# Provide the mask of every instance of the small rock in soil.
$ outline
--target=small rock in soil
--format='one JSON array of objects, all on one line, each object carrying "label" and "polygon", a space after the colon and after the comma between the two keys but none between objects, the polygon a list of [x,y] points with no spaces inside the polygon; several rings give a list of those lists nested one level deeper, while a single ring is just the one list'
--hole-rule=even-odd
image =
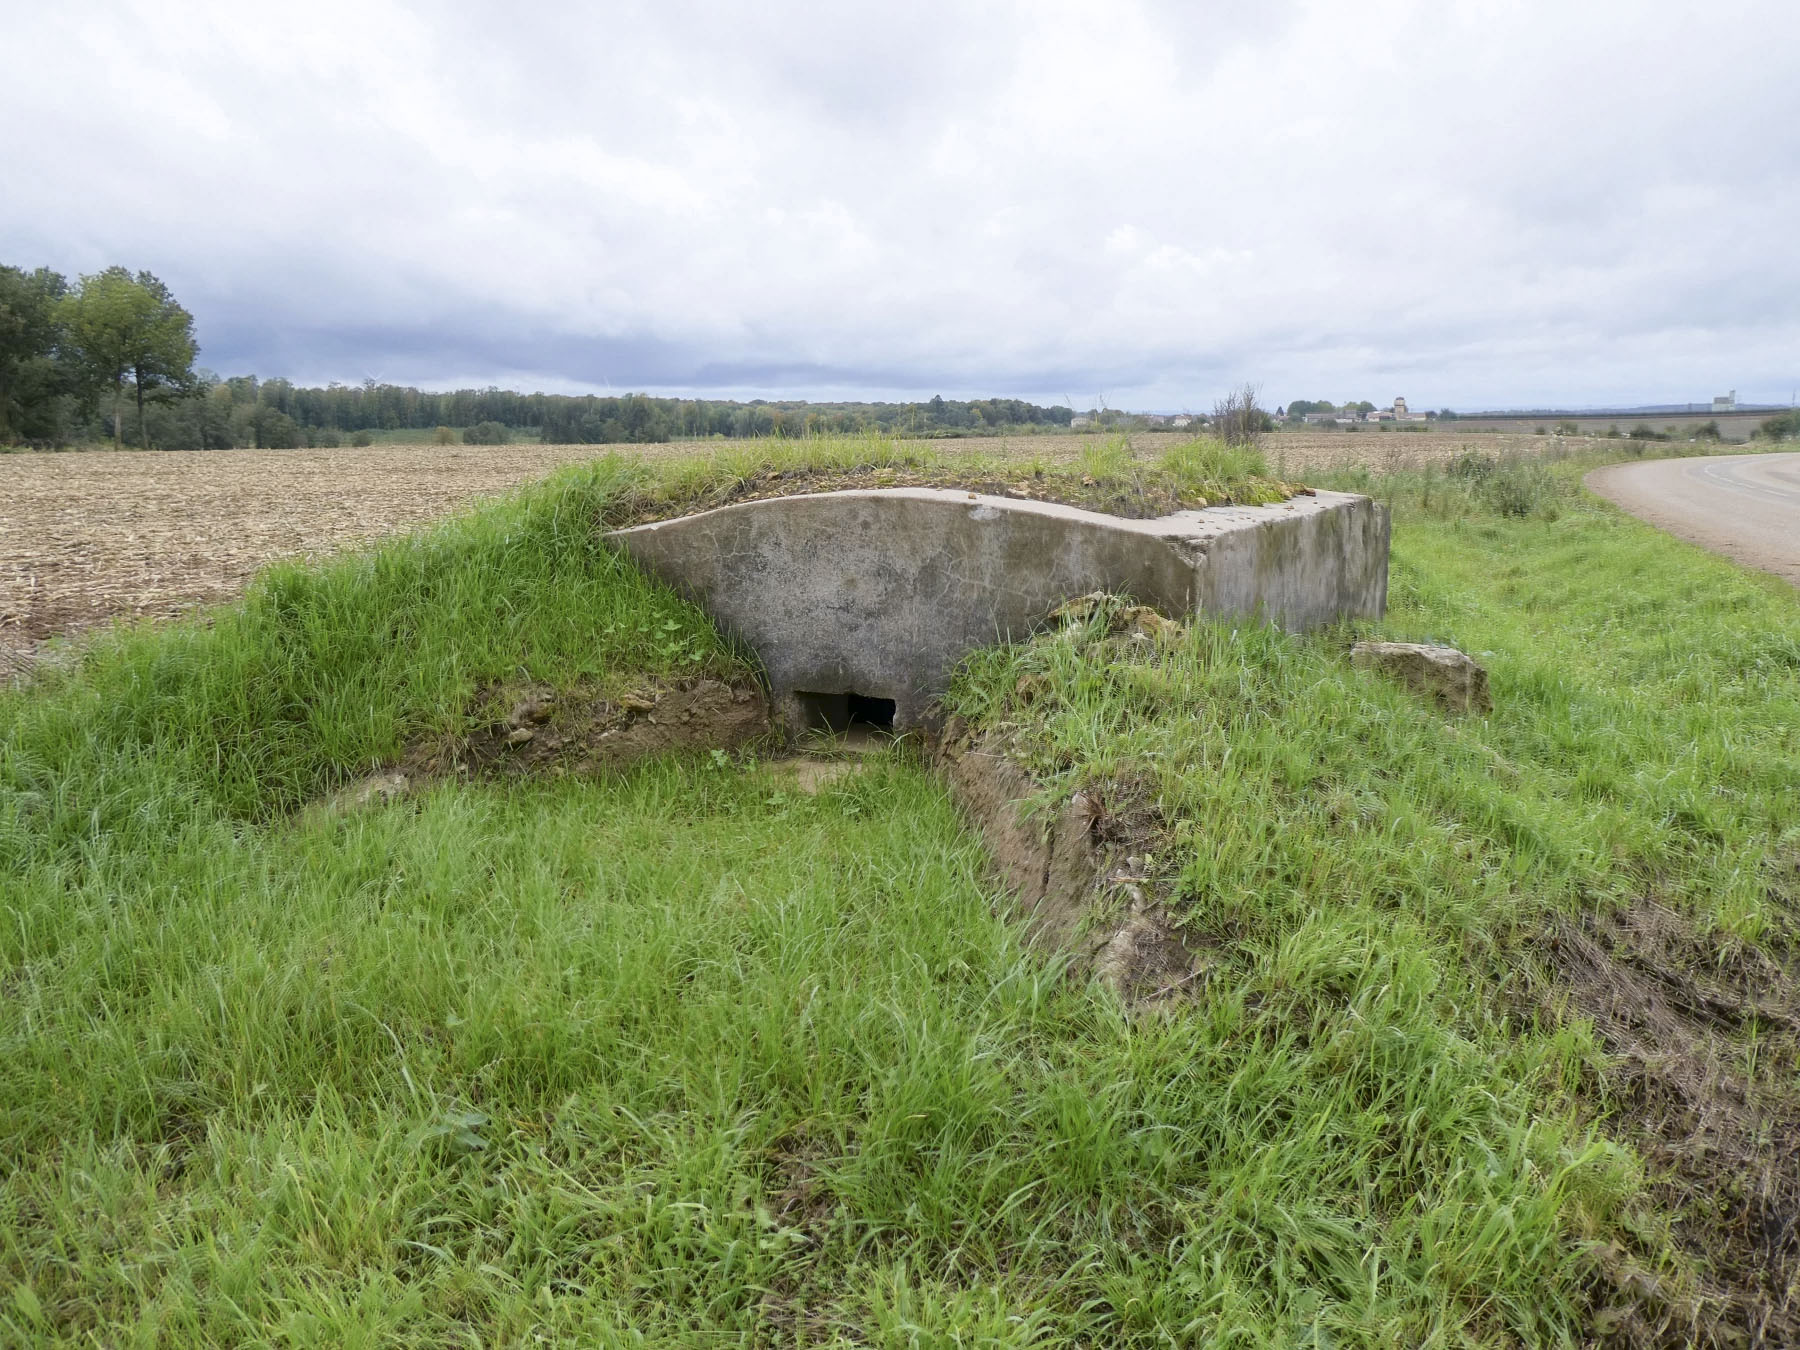
[{"label": "small rock in soil", "polygon": [[516,705],[508,724],[516,728],[543,723],[549,719],[552,709],[549,699],[534,698],[526,700]]}]

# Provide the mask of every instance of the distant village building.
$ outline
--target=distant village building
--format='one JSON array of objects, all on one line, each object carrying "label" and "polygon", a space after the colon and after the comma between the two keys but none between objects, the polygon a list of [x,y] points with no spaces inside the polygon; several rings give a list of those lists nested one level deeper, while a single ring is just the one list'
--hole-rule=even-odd
[{"label": "distant village building", "polygon": [[1183,414],[1170,417],[1167,424],[1174,429],[1184,429],[1192,426],[1194,420],[1192,416]]},{"label": "distant village building", "polygon": [[1078,414],[1072,417],[1070,424],[1071,429],[1079,429],[1093,425],[1096,419],[1092,416],[1083,414]]},{"label": "distant village building", "polygon": [[1388,422],[1409,423],[1425,423],[1428,419],[1427,415],[1411,413],[1404,397],[1396,397],[1392,406],[1387,409],[1374,409],[1364,412],[1353,406],[1329,412],[1308,412],[1301,415],[1305,425],[1336,425],[1363,422],[1384,423]]},{"label": "distant village building", "polygon": [[1726,395],[1714,397],[1712,401],[1712,410],[1714,414],[1735,412],[1737,405],[1736,390],[1732,390]]}]

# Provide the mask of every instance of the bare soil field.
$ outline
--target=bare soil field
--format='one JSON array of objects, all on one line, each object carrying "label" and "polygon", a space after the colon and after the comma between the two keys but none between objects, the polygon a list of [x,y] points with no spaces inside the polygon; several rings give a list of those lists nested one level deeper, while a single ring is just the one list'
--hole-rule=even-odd
[{"label": "bare soil field", "polygon": [[[655,462],[710,453],[717,442],[678,442],[664,445],[447,447],[409,446],[279,451],[35,453],[0,457],[0,678],[27,668],[46,639],[80,632],[117,617],[166,617],[238,594],[256,570],[275,559],[328,554],[431,521],[479,499],[542,477],[557,466],[614,452]],[[1471,448],[1499,454],[1532,454],[1557,443],[1546,437],[1437,432],[1424,433],[1281,432],[1264,443],[1272,470],[1289,479],[1357,464],[1382,472],[1450,460]],[[1063,434],[928,443],[939,453],[1072,460],[1095,438]],[[1135,454],[1150,459],[1184,438],[1178,433],[1142,433],[1131,438]]]}]

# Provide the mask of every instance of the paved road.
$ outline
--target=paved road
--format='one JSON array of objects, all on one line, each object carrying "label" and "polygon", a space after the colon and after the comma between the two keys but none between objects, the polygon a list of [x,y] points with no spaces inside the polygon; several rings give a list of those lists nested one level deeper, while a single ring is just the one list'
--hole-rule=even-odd
[{"label": "paved road", "polygon": [[1587,474],[1586,485],[1632,514],[1683,539],[1800,585],[1800,452],[1674,459],[1614,465]]}]

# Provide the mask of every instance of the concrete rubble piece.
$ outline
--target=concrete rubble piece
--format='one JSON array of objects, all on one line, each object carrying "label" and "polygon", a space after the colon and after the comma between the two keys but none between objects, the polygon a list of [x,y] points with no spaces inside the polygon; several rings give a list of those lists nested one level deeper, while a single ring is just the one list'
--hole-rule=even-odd
[{"label": "concrete rubble piece", "polygon": [[1450,647],[1400,642],[1360,641],[1351,650],[1353,665],[1375,669],[1402,681],[1409,689],[1432,698],[1453,712],[1486,714],[1492,710],[1486,669],[1460,650]]},{"label": "concrete rubble piece", "polygon": [[1351,617],[1377,618],[1385,609],[1389,535],[1386,509],[1363,495],[1317,492],[1265,507],[1209,507],[1147,520],[1126,519],[1063,505],[930,487],[828,492],[751,501],[610,533],[636,561],[702,606],[726,632],[757,652],[790,733],[863,723],[900,729],[924,724],[957,663],[973,648],[1027,637],[1060,603],[1096,590],[1126,594],[1171,616],[1195,613],[1266,619],[1299,631]]}]

